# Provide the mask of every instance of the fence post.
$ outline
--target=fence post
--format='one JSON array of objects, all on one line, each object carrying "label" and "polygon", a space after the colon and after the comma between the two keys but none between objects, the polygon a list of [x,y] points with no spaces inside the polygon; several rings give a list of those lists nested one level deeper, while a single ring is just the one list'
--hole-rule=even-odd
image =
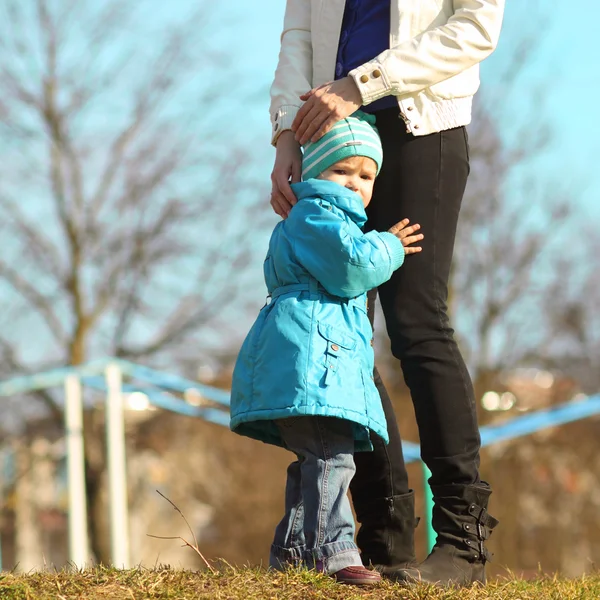
[{"label": "fence post", "polygon": [[122,374],[118,365],[110,364],[106,367],[105,374],[107,387],[106,406],[106,425],[109,489],[109,501],[111,540],[111,557],[113,565],[118,568],[129,568],[129,530],[127,485],[125,461],[125,441],[122,388]]},{"label": "fence post", "polygon": [[433,497],[430,485],[429,485],[428,480],[431,476],[431,472],[425,463],[422,462],[423,475],[424,507],[425,513],[424,518],[424,522],[426,529],[426,540],[427,552],[430,553],[436,541],[437,535],[432,525]]},{"label": "fence post", "polygon": [[68,490],[69,518],[68,516],[70,562],[79,569],[85,568],[88,562],[88,539],[87,504],[85,482],[85,466],[83,436],[83,411],[81,382],[76,375],[68,375],[65,379],[65,414]]}]

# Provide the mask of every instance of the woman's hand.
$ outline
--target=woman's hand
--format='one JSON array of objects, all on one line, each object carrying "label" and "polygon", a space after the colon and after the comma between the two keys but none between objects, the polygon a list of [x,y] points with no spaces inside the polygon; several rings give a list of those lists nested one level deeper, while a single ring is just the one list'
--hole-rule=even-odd
[{"label": "woman's hand", "polygon": [[420,225],[416,224],[408,227],[409,219],[404,219],[393,226],[387,231],[396,236],[401,242],[405,250],[406,255],[423,251],[421,247],[410,246],[424,238],[423,234],[412,235],[420,229]]},{"label": "woman's hand", "polygon": [[299,143],[294,138],[294,132],[287,130],[281,133],[278,138],[276,144],[276,156],[273,170],[271,175],[272,189],[270,202],[273,209],[276,213],[284,219],[288,216],[291,209],[297,200],[290,186],[290,181],[293,183],[301,181],[301,172],[302,156]]},{"label": "woman's hand", "polygon": [[296,139],[302,146],[310,140],[314,143],[326,133],[340,120],[350,115],[360,108],[362,101],[361,95],[352,77],[346,77],[313,89],[299,97],[305,102],[297,114],[291,126],[296,135]]}]

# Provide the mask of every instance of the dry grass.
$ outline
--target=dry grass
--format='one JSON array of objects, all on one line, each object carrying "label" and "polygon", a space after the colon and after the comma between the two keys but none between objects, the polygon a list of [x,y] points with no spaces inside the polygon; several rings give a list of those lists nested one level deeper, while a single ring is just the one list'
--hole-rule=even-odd
[{"label": "dry grass", "polygon": [[24,575],[0,574],[0,599],[5,600],[52,600],[175,599],[240,600],[357,600],[361,599],[382,600],[470,600],[480,599],[499,600],[600,600],[600,575],[571,580],[555,578],[542,578],[531,581],[508,579],[490,583],[486,586],[460,590],[443,590],[424,586],[408,588],[386,583],[369,590],[335,584],[329,577],[306,571],[292,571],[285,573],[275,573],[253,568],[234,568],[227,566],[212,573],[177,570],[169,568],[120,570],[98,567],[79,572],[43,572]]}]

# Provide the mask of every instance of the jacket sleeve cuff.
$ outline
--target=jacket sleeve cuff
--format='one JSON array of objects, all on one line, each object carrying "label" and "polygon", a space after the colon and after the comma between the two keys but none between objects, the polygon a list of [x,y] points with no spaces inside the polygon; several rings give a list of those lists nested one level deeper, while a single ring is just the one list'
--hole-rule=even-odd
[{"label": "jacket sleeve cuff", "polygon": [[379,235],[382,242],[383,242],[387,249],[391,259],[392,272],[399,268],[403,264],[405,256],[405,250],[400,240],[394,235],[388,232],[380,232]]},{"label": "jacket sleeve cuff", "polygon": [[367,105],[386,96],[393,95],[394,90],[386,71],[377,58],[350,71],[348,75],[353,78],[361,94],[363,105]]},{"label": "jacket sleeve cuff", "polygon": [[290,105],[283,105],[278,110],[271,114],[272,132],[272,138],[271,142],[274,147],[276,145],[278,137],[283,131],[290,130],[295,117],[299,110],[300,106]]}]

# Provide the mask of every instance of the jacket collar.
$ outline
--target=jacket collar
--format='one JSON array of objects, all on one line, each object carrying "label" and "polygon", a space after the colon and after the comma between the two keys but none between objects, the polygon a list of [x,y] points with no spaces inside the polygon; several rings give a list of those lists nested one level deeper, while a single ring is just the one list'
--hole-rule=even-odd
[{"label": "jacket collar", "polygon": [[360,228],[366,223],[367,218],[361,197],[356,193],[332,181],[313,179],[309,179],[303,182],[291,184],[292,189],[299,201],[305,198],[311,198],[318,197],[322,198],[346,213]]}]

